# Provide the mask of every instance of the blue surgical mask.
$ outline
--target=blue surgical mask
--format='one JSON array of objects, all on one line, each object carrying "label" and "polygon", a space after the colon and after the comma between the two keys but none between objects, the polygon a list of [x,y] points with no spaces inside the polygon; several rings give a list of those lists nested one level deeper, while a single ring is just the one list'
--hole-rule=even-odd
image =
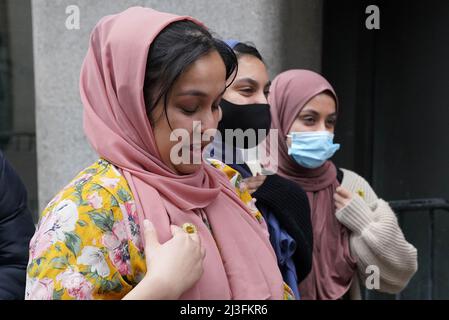
[{"label": "blue surgical mask", "polygon": [[340,144],[333,144],[334,135],[326,131],[315,131],[311,132],[293,132],[286,137],[291,138],[291,145],[288,150],[288,154],[301,166],[306,168],[313,169],[320,167],[340,149]]}]

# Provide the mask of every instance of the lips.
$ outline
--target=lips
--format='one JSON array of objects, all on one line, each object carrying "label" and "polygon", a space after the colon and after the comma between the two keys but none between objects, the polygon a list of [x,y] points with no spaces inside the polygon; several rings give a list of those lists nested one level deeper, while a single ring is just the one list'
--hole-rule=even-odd
[{"label": "lips", "polygon": [[179,150],[179,156],[182,156],[182,154],[187,155],[190,160],[188,161],[192,162],[195,160],[193,159],[202,158],[203,150],[206,148],[207,144],[189,144],[191,145],[186,145],[181,149],[184,151]]},{"label": "lips", "polygon": [[197,141],[200,143],[195,143],[187,144],[183,145],[181,149],[179,149],[178,153],[178,157],[182,158],[182,162],[185,164],[201,164],[206,148],[210,143],[211,142],[205,141]]}]

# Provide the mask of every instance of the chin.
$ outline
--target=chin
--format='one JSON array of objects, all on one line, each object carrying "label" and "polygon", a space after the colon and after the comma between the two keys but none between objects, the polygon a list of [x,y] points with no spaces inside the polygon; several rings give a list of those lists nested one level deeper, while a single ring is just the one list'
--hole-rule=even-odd
[{"label": "chin", "polygon": [[202,166],[202,164],[181,164],[175,166],[175,170],[181,175],[188,175],[196,173]]}]

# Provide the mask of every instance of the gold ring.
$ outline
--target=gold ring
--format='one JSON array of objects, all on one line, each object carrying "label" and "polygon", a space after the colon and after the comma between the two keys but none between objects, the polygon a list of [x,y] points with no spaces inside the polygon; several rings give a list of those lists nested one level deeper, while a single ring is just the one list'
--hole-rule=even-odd
[{"label": "gold ring", "polygon": [[185,223],[184,225],[183,223],[182,229],[189,234],[192,234],[197,232],[197,230],[196,226],[190,223]]}]

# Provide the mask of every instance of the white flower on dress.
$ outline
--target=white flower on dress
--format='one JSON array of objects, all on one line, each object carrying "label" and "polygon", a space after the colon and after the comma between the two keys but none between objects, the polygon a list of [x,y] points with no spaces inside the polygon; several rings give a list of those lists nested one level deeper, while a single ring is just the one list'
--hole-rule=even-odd
[{"label": "white flower on dress", "polygon": [[119,205],[123,215],[123,219],[126,225],[126,229],[128,234],[128,237],[134,244],[139,250],[143,250],[143,247],[141,239],[140,231],[138,223],[139,219],[135,202],[131,200]]},{"label": "white flower on dress", "polygon": [[108,249],[109,253],[109,258],[111,259],[112,263],[117,269],[121,275],[126,275],[130,273],[131,269],[129,249],[128,242],[128,237],[124,221],[119,221],[114,223],[113,229],[111,233],[107,233],[103,235],[102,240],[104,246]]},{"label": "white flower on dress", "polygon": [[95,272],[103,278],[109,276],[110,270],[108,265],[102,252],[99,248],[91,246],[87,246],[83,248],[81,255],[77,258],[77,264],[87,265],[90,266],[91,272]]},{"label": "white flower on dress", "polygon": [[95,209],[99,209],[103,207],[103,198],[100,196],[99,196],[98,192],[95,192],[87,196],[87,200],[90,206],[91,206]]},{"label": "white flower on dress", "polygon": [[69,267],[66,271],[58,275],[56,278],[57,281],[60,281],[63,288],[67,289],[67,293],[72,297],[79,300],[89,300],[93,299],[92,294],[94,287],[82,274],[70,268]]},{"label": "white flower on dress", "polygon": [[104,177],[99,179],[104,183],[102,184],[106,187],[108,187],[114,189],[115,189],[117,185],[120,180],[119,178],[108,178]]},{"label": "white flower on dress", "polygon": [[76,224],[78,220],[78,207],[73,201],[69,200],[63,200],[54,208],[50,214],[54,220],[52,229],[56,233],[56,237],[58,241],[65,241],[65,233],[71,232],[75,230]]},{"label": "white flower on dress", "polygon": [[25,300],[52,300],[54,288],[54,282],[52,279],[46,278],[40,280],[36,278],[31,278],[27,277],[26,282],[25,296]]},{"label": "white flower on dress", "polygon": [[30,251],[31,259],[33,260],[39,257],[55,243],[58,241],[65,241],[65,232],[70,232],[74,230],[78,219],[78,212],[76,204],[70,200],[63,200],[54,207],[51,212],[44,216],[41,220],[38,228],[30,242]]}]

